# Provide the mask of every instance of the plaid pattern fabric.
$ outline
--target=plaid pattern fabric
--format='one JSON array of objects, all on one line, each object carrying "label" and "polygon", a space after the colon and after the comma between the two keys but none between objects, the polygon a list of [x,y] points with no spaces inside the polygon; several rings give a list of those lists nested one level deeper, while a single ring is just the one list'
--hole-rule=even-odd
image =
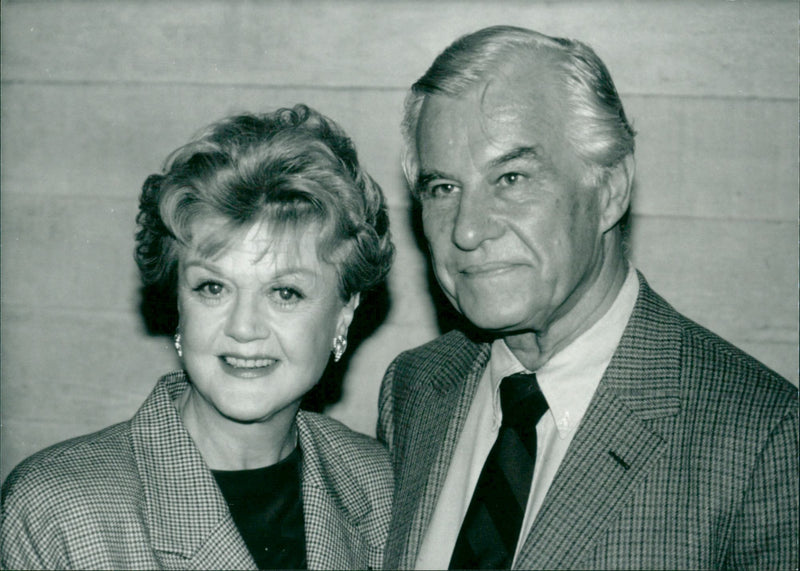
[{"label": "plaid pattern fabric", "polygon": [[[639,296],[627,328],[558,472],[515,564],[520,569],[693,569],[722,568],[797,569],[798,563],[798,389],[725,341],[679,314],[649,288],[641,274]],[[413,567],[477,383],[489,357],[489,347],[453,331],[424,346],[400,355],[387,370],[380,396],[379,438],[389,444],[396,473],[395,505],[384,561],[388,568]]]},{"label": "plaid pattern fabric", "polygon": [[[188,384],[183,372],[163,377],[133,419],[92,434],[60,443],[38,453],[20,464],[4,482],[0,528],[0,563],[4,569],[256,569],[212,476],[171,402]],[[354,432],[328,417],[300,411],[297,419],[300,443],[304,453],[302,488],[309,569],[342,569],[380,567],[391,507],[392,476],[386,451],[372,439]]]}]

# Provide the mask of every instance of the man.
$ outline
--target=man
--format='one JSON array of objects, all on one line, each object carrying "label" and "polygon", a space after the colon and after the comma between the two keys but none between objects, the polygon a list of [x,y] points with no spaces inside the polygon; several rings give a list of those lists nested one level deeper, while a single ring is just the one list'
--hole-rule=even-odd
[{"label": "man", "polygon": [[625,260],[620,222],[628,210],[634,167],[634,135],[607,69],[588,46],[518,28],[494,27],[465,36],[446,49],[412,89],[406,103],[404,169],[418,199],[437,278],[448,299],[475,329],[453,332],[396,358],[387,372],[381,391],[379,437],[390,446],[397,475],[395,509],[385,559],[386,568],[692,568],[798,568],[798,400],[796,387],[729,344],[674,311]]}]

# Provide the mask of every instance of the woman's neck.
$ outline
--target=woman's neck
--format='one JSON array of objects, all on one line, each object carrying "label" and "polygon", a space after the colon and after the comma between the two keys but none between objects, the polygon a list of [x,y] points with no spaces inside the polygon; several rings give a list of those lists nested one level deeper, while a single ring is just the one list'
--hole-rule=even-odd
[{"label": "woman's neck", "polygon": [[295,421],[297,406],[284,410],[265,421],[246,423],[238,422],[224,417],[207,402],[190,386],[174,403],[182,421],[209,468],[216,470],[238,470],[259,468],[275,464],[287,457],[297,447],[297,429]]}]

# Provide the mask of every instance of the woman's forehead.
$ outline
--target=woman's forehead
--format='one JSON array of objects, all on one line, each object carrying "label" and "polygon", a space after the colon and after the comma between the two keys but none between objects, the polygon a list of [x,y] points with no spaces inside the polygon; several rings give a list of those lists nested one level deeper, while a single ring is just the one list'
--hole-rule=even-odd
[{"label": "woman's forehead", "polygon": [[191,240],[188,248],[201,257],[212,259],[234,251],[252,257],[255,263],[266,257],[278,260],[287,258],[318,259],[318,245],[319,231],[318,224],[310,223],[284,223],[262,220],[234,227],[230,222],[218,217],[206,217],[195,221],[192,225]]}]

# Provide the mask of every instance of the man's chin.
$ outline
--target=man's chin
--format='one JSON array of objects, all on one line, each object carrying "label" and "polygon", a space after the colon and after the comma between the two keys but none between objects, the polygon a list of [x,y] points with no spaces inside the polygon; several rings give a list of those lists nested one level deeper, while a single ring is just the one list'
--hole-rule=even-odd
[{"label": "man's chin", "polygon": [[463,316],[475,327],[488,333],[500,336],[519,331],[523,328],[519,314],[510,314],[505,312],[501,313],[495,310],[491,311],[487,310],[477,310],[473,308],[460,310]]}]

